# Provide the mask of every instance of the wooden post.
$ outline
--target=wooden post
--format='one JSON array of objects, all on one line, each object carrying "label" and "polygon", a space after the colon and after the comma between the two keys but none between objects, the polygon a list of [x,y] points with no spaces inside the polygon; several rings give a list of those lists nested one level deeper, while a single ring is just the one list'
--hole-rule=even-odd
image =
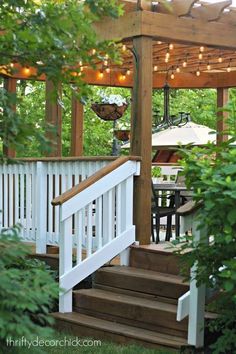
[{"label": "wooden post", "polygon": [[[227,123],[228,113],[226,112],[220,111],[218,112],[217,113],[217,133],[218,131],[217,138],[217,145],[220,144],[220,143],[228,140],[228,138],[227,134],[222,134],[223,131],[227,130]],[[222,108],[227,104],[229,97],[229,93],[227,88],[217,88],[217,105],[218,109],[221,108]]]},{"label": "wooden post", "polygon": [[55,85],[50,81],[46,79],[46,110],[45,114],[46,118],[46,123],[51,125],[51,129],[55,128],[55,131],[50,131],[46,132],[46,136],[50,141],[50,146],[51,150],[47,155],[51,157],[61,157],[62,155],[61,133],[62,129],[62,109],[60,105],[56,100],[56,94],[61,95],[61,87],[55,88]]},{"label": "wooden post", "polygon": [[140,244],[149,244],[151,235],[151,165],[152,143],[152,59],[152,38],[141,36],[133,39],[134,51],[136,59],[135,66],[132,108],[131,135],[131,155],[137,156],[141,156],[141,172],[140,176],[135,178],[134,191],[134,223],[136,226],[136,237]]},{"label": "wooden post", "polygon": [[84,108],[83,106],[73,94],[72,99],[72,103],[71,124],[71,156],[82,156],[83,154],[83,122]]},{"label": "wooden post", "polygon": [[[8,93],[12,94],[16,94],[16,79],[10,78],[4,78],[4,87],[8,92]],[[3,142],[3,155],[8,158],[12,158],[16,157],[16,151],[9,147],[8,145],[8,141],[4,141],[6,142]],[[14,111],[16,110],[16,106],[12,106],[12,110]]]}]

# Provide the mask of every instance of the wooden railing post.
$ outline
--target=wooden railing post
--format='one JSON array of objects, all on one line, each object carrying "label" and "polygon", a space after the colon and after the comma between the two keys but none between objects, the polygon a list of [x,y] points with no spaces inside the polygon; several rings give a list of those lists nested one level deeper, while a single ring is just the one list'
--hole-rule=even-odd
[{"label": "wooden railing post", "polygon": [[152,131],[152,91],[153,79],[152,72],[153,42],[151,37],[139,36],[141,37],[134,38],[135,68],[134,83],[132,100],[131,143],[131,155],[136,155],[141,156],[142,160],[141,165],[141,172],[139,177],[135,179],[134,190],[134,223],[136,227],[136,237],[140,244],[149,244],[151,236],[151,165],[152,145],[151,141]]},{"label": "wooden railing post", "polygon": [[[197,347],[195,348],[200,348],[204,346],[204,329],[205,307],[206,288],[205,283],[197,287],[197,282],[195,278],[198,265],[197,266],[197,261],[191,269],[190,293],[189,304],[189,312],[188,335],[188,344]],[[204,232],[206,232],[206,229],[198,229],[198,222],[194,219],[192,232],[194,237],[195,242],[199,242],[202,238]]]},{"label": "wooden railing post", "polygon": [[47,178],[45,166],[43,162],[39,161],[36,168],[36,182],[37,186],[36,193],[37,193],[36,198],[36,202],[33,208],[37,209],[36,226],[36,253],[46,253],[47,231],[46,212],[47,214]]}]

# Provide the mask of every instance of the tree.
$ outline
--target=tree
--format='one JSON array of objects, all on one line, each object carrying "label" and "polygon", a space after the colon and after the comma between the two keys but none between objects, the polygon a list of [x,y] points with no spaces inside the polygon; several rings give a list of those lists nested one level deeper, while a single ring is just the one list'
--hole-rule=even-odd
[{"label": "tree", "polygon": [[[88,92],[88,86],[83,82],[82,65],[88,65],[94,68],[97,61],[101,61],[107,56],[113,61],[119,61],[119,51],[114,43],[97,39],[93,23],[106,15],[116,17],[123,13],[116,0],[100,0],[94,1],[90,0],[80,1],[71,0],[63,1],[39,0],[31,1],[17,0],[1,1],[0,8],[1,34],[0,38],[1,72],[6,75],[10,75],[18,70],[18,64],[27,67],[32,67],[36,69],[31,75],[32,80],[41,75],[45,76],[57,86],[60,81],[70,83],[71,87],[83,101]],[[33,126],[24,125],[24,120],[17,112],[13,113],[8,108],[17,103],[15,95],[9,95],[1,86],[0,103],[0,138],[12,146],[16,144],[20,146],[30,135]],[[55,91],[55,100],[60,98]]]}]

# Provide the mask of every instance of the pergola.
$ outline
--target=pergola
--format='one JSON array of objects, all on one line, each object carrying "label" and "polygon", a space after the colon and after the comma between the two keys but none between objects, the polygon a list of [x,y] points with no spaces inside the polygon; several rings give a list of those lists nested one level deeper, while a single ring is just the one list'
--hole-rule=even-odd
[{"label": "pergola", "polygon": [[[151,164],[152,146],[151,142],[152,128],[152,90],[156,88],[162,88],[167,79],[172,88],[217,88],[217,107],[223,107],[228,99],[228,88],[236,86],[236,9],[231,7],[232,1],[228,0],[214,3],[194,0],[173,0],[167,2],[167,6],[160,2],[155,2],[140,0],[120,0],[125,9],[124,15],[118,19],[108,19],[96,24],[96,32],[103,39],[115,39],[123,43],[123,62],[122,66],[115,65],[106,60],[97,63],[97,70],[92,70],[83,63],[83,70],[85,79],[89,84],[132,88],[131,146],[130,154],[134,156],[141,156],[141,175],[137,177],[135,183],[134,222],[136,226],[137,239],[143,244],[150,243],[151,225],[151,190],[150,186],[151,176]],[[71,155],[76,156],[82,155],[83,106],[73,97],[72,102],[72,142]],[[47,100],[46,105],[46,119],[52,124],[57,124],[58,133],[56,138],[54,156],[61,156],[61,110],[57,104]],[[19,67],[18,73],[13,77],[6,79],[6,86],[10,92],[16,90],[16,79],[25,79],[29,78],[29,71]],[[224,113],[220,112],[216,128],[221,131],[225,128]],[[52,88],[52,83],[46,80],[46,91],[48,96]],[[219,135],[219,141],[225,137]]]}]

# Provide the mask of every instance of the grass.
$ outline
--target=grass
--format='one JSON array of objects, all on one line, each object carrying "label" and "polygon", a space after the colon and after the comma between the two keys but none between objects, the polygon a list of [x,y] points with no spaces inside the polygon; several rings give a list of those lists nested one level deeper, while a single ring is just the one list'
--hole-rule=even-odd
[{"label": "grass", "polygon": [[[60,333],[62,334],[56,333],[56,335],[45,340],[51,341],[51,346],[49,342],[46,342],[47,345],[39,347],[35,346],[30,348],[24,347],[16,347],[0,348],[0,354],[59,354],[69,354],[73,353],[82,354],[173,354],[177,352],[166,349],[151,349],[145,348],[141,346],[135,345],[121,345],[113,343],[106,342],[102,340],[97,340],[97,345],[90,346],[94,339],[89,339],[76,337],[66,334]],[[68,341],[66,346],[59,346],[59,341],[64,344],[64,340],[65,336]],[[81,340],[80,344],[87,344],[85,345],[79,345],[75,340]],[[53,347],[52,343],[57,341],[58,345]],[[71,342],[75,345],[69,345],[70,340]]]}]

